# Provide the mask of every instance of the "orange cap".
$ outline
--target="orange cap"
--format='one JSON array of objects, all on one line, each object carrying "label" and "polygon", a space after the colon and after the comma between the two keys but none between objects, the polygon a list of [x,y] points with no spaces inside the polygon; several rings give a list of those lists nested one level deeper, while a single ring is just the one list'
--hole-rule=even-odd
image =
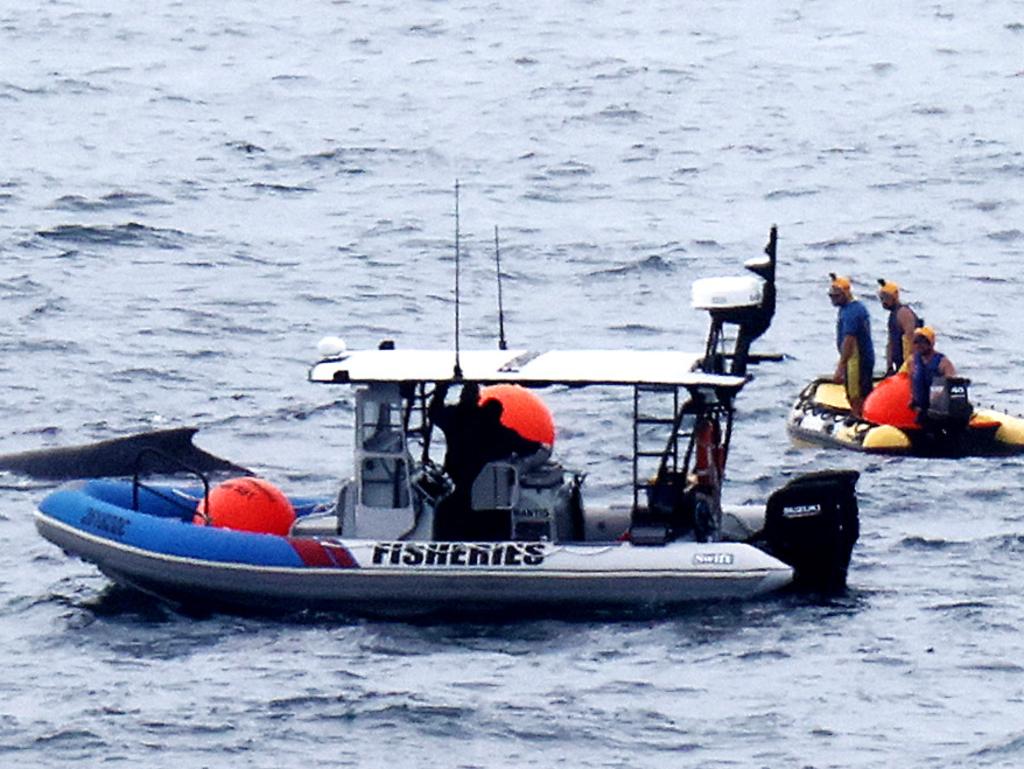
[{"label": "orange cap", "polygon": [[891,296],[895,299],[899,299],[899,287],[896,283],[882,279],[878,279],[879,288],[878,291],[879,295],[883,294],[887,294]]},{"label": "orange cap", "polygon": [[834,273],[829,273],[831,280],[829,291],[830,294],[844,294],[848,296],[852,296],[852,285],[849,277],[838,276]]},{"label": "orange cap", "polygon": [[913,336],[926,338],[930,344],[934,345],[936,336],[935,332],[930,326],[923,326],[915,330]]}]

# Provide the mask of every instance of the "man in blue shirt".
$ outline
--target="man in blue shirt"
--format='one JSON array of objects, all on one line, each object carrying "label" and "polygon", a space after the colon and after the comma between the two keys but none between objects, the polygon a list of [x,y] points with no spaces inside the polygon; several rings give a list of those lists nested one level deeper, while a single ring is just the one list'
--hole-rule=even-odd
[{"label": "man in blue shirt", "polygon": [[915,330],[913,337],[913,354],[909,366],[912,400],[911,407],[917,411],[917,420],[919,424],[926,425],[929,419],[929,410],[931,406],[931,387],[936,377],[950,378],[956,376],[955,366],[947,357],[935,350],[935,332],[931,327],[925,326]]},{"label": "man in blue shirt", "polygon": [[844,384],[852,415],[858,417],[862,415],[863,403],[873,384],[874,351],[871,336],[869,315],[864,305],[853,297],[851,281],[847,278],[830,273],[831,281],[829,295],[832,304],[838,308],[836,331],[836,343],[840,356],[833,378],[834,382]]}]

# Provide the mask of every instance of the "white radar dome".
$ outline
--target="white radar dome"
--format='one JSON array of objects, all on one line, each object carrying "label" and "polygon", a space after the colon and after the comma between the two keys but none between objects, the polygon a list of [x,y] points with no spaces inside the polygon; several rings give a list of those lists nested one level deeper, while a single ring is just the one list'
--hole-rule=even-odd
[{"label": "white radar dome", "polygon": [[317,344],[317,351],[320,357],[325,359],[330,358],[336,358],[342,356],[347,350],[347,346],[342,338],[335,336],[324,336]]}]

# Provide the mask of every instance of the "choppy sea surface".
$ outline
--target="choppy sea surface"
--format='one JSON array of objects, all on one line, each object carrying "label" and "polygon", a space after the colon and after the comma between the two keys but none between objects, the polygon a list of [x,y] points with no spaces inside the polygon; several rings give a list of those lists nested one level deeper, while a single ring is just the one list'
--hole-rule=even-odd
[{"label": "choppy sea surface", "polygon": [[[36,536],[31,512],[52,487],[17,476],[0,476],[0,760],[7,766],[293,767],[382,766],[1018,767],[1024,762],[1024,463],[1021,459],[883,459],[791,446],[783,427],[786,409],[806,381],[834,365],[834,312],[825,295],[828,271],[850,274],[870,306],[879,344],[884,320],[871,295],[875,278],[894,279],[939,334],[939,346],[971,380],[974,402],[1023,412],[1024,2],[1009,0],[946,2],[496,2],[89,3],[7,1],[0,13],[0,453],[85,442],[157,427],[199,425],[199,444],[301,493],[334,493],[350,454],[351,394],[305,381],[320,336],[338,333],[352,345],[448,346],[452,343],[453,185],[460,180],[464,346],[493,346],[496,336],[493,227],[500,227],[507,333],[512,347],[700,347],[706,320],[688,306],[692,279],[737,272],[779,225],[779,313],[759,349],[786,352],[785,362],[761,367],[741,398],[727,500],[757,501],[798,472],[841,466],[860,470],[862,530],[844,597],[824,604],[795,599],[704,605],[674,614],[621,621],[572,618],[462,624],[382,622],[354,617],[188,617],[121,589]],[[586,471],[593,498],[610,500],[628,476],[628,412],[604,394],[552,393],[563,463]]]}]

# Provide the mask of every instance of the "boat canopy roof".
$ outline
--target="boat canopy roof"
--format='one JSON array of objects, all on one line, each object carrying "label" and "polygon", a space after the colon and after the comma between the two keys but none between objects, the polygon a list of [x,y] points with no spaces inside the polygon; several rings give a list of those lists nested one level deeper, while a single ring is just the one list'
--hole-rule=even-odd
[{"label": "boat canopy roof", "polygon": [[455,376],[456,353],[450,350],[396,349],[377,349],[347,352],[319,361],[308,373],[312,382],[354,384],[418,382],[452,383],[467,381],[482,383],[517,383],[526,386],[570,385],[654,385],[721,388],[739,390],[747,380],[742,376],[709,374],[699,369],[702,355],[669,350],[556,350],[541,352],[522,350],[470,350],[459,353],[462,378]]}]

